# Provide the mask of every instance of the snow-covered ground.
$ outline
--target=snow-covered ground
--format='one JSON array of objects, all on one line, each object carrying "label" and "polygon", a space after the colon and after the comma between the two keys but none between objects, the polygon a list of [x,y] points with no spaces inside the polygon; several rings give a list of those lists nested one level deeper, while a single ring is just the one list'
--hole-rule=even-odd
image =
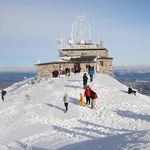
[{"label": "snow-covered ground", "polygon": [[[108,75],[96,74],[92,83],[88,83],[94,91],[96,91],[98,95],[97,104],[97,109],[95,110],[91,109],[90,106],[83,107],[79,105],[79,93],[84,91],[82,83],[82,79],[83,73],[81,73],[67,77],[63,76],[59,78],[50,78],[39,80],[38,81],[33,78],[19,82],[7,88],[7,94],[4,102],[0,101],[0,150],[68,150],[150,150],[150,98],[138,93],[136,96],[127,94],[127,87],[123,85]],[[62,98],[66,91],[69,95],[69,112],[64,113],[65,110]]]}]

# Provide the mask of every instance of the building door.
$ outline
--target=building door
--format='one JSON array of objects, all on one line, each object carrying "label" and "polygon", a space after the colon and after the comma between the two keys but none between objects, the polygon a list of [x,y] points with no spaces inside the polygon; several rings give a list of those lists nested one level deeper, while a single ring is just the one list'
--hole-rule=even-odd
[{"label": "building door", "polygon": [[79,73],[81,70],[80,63],[75,63],[74,66],[74,73]]}]

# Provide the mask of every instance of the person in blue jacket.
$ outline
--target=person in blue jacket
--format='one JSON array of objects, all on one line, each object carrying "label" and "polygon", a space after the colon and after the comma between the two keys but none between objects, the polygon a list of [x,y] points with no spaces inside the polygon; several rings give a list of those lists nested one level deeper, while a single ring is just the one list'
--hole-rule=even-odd
[{"label": "person in blue jacket", "polygon": [[94,70],[94,68],[90,68],[88,73],[90,77],[90,82],[94,81],[93,80]]}]

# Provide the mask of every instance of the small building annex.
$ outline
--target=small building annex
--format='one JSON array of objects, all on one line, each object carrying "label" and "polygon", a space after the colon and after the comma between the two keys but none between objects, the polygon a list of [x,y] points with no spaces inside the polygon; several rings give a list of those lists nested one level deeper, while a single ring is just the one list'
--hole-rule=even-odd
[{"label": "small building annex", "polygon": [[66,47],[62,48],[62,36],[61,36],[59,41],[58,42],[59,58],[57,61],[53,62],[40,63],[36,64],[38,71],[38,75],[37,73],[38,78],[47,77],[52,76],[52,71],[57,70],[62,74],[64,73],[66,68],[70,68],[71,72],[75,72],[76,67],[78,66],[81,68],[80,72],[87,72],[90,66],[94,68],[95,72],[100,73],[106,73],[112,76],[113,76],[112,63],[113,58],[109,57],[107,48],[105,48],[101,40],[94,49],[92,41],[90,38],[90,26],[83,16],[78,16],[72,26],[71,37]]}]

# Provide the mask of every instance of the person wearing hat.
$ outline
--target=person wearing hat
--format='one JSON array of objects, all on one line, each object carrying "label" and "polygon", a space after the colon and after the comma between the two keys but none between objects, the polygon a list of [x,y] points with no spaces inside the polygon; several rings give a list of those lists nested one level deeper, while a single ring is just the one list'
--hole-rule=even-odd
[{"label": "person wearing hat", "polygon": [[85,106],[84,99],[84,97],[82,93],[80,93],[80,106]]}]

